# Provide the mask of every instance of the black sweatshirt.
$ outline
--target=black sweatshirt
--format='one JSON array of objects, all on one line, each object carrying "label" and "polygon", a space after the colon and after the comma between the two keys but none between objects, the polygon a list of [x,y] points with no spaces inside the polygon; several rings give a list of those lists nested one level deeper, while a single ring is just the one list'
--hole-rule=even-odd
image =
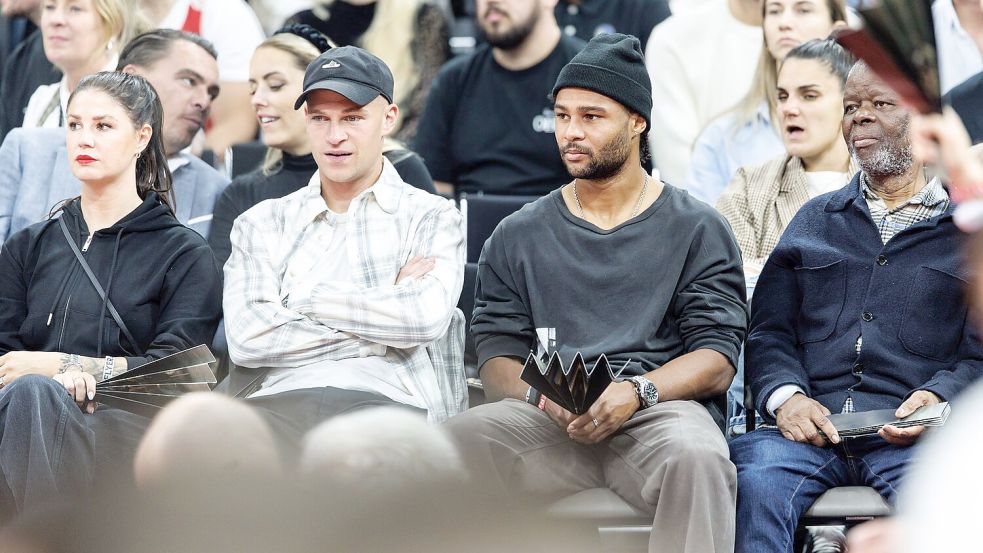
[{"label": "black sweatshirt", "polygon": [[75,257],[56,218],[33,225],[11,235],[0,252],[0,354],[12,351],[39,351],[72,353],[90,357],[115,356],[126,357],[128,369],[199,344],[210,344],[221,314],[221,284],[218,266],[210,248],[200,235],[179,223],[153,192],[138,207],[111,227],[96,231],[87,247],[88,230],[77,199],[69,203],[62,212],[70,232],[83,255],[137,343],[128,342]]},{"label": "black sweatshirt", "polygon": [[567,365],[579,350],[590,365],[604,352],[617,368],[630,358],[633,362],[626,371],[635,375],[650,371],[681,355],[704,348],[721,352],[734,367],[746,332],[747,312],[740,250],[727,223],[712,208],[667,184],[658,199],[638,216],[610,230],[601,229],[573,215],[566,206],[559,189],[521,209],[501,222],[484,246],[479,263],[472,331],[480,364],[498,355],[524,358],[541,343],[537,336],[545,335]]}]

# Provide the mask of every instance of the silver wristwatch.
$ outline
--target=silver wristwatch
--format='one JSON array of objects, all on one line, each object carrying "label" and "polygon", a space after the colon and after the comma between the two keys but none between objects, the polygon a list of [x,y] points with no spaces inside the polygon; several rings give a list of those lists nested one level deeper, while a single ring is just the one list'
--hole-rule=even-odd
[{"label": "silver wristwatch", "polygon": [[641,409],[645,409],[656,405],[659,400],[659,395],[657,387],[649,380],[641,376],[634,376],[629,378],[634,387],[639,400]]}]

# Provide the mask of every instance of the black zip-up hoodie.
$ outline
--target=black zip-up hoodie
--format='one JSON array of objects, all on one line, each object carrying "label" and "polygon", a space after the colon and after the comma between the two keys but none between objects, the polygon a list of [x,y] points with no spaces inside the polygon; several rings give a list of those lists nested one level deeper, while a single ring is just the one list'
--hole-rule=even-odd
[{"label": "black zip-up hoodie", "polygon": [[83,255],[137,343],[129,343],[73,253],[56,218],[30,226],[10,236],[0,252],[0,355],[9,351],[41,351],[71,353],[93,357],[126,356],[128,369],[199,344],[210,344],[221,315],[221,276],[212,251],[201,236],[179,223],[154,193],[150,193],[140,206],[112,226],[95,232],[91,239],[77,200],[71,202],[60,212]]}]

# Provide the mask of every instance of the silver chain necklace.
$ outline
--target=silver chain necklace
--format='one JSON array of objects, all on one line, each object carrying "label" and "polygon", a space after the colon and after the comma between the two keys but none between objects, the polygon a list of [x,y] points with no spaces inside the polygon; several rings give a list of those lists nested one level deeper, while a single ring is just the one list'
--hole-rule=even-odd
[{"label": "silver chain necklace", "polygon": [[[645,196],[647,189],[650,177],[646,175],[642,188],[633,210],[629,218],[630,219],[634,218],[638,214],[642,201]],[[577,189],[576,179],[573,183],[573,194],[582,219],[586,219],[585,213],[581,203]]]}]

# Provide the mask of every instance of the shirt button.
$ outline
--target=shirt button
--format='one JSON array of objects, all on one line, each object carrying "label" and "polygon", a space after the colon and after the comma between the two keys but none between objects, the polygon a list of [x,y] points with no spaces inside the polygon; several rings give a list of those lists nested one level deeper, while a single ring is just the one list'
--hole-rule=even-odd
[{"label": "shirt button", "polygon": [[887,264],[887,260],[886,256],[882,255],[878,255],[876,261],[878,265],[883,266]]},{"label": "shirt button", "polygon": [[873,320],[874,316],[869,312],[866,311],[862,313],[862,320],[866,322],[869,322]]},{"label": "shirt button", "polygon": [[567,25],[564,29],[565,34],[569,36],[575,36],[577,31],[576,27],[572,25]]},{"label": "shirt button", "polygon": [[579,12],[579,8],[580,7],[575,4],[570,4],[567,6],[567,10],[568,14],[573,15],[577,15]]}]

